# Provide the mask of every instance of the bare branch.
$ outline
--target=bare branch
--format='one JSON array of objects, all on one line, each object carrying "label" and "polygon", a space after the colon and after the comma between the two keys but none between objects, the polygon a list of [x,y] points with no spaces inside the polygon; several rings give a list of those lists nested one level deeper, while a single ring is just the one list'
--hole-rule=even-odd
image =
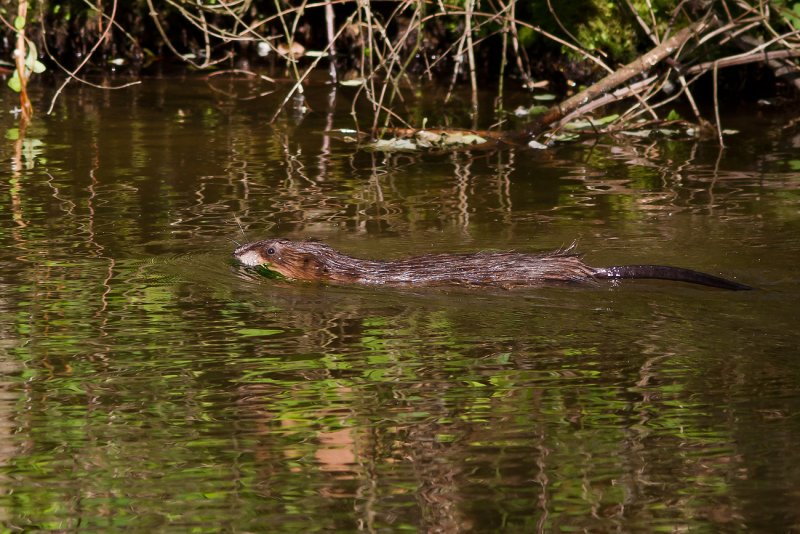
[{"label": "bare branch", "polygon": [[580,107],[621,85],[635,76],[646,72],[679,49],[692,37],[710,25],[708,21],[700,20],[681,30],[658,46],[634,61],[622,67],[615,72],[563,102],[552,107],[541,117],[530,125],[527,130],[529,135],[538,135],[549,125],[561,119]]}]

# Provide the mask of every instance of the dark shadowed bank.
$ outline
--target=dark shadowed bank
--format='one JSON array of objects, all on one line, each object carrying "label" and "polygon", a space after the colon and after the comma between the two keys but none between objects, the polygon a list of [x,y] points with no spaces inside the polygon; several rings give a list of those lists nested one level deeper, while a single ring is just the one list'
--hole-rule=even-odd
[{"label": "dark shadowed bank", "polygon": [[[314,3],[247,0],[94,0],[18,0],[5,3],[0,12],[3,17],[2,68],[11,88],[20,93],[23,115],[33,113],[26,93],[27,83],[50,73],[76,81],[114,72],[134,77],[178,64],[217,73],[223,71],[259,80],[270,87],[254,89],[250,97],[281,89],[286,95],[276,114],[287,108],[304,111],[303,86],[314,73],[324,73],[331,82],[357,87],[353,97],[356,129],[372,137],[392,135],[390,126],[417,129],[433,126],[487,127],[524,133],[522,141],[555,133],[582,116],[583,131],[613,131],[680,118],[674,107],[683,106],[698,135],[724,136],[718,117],[719,97],[731,100],[796,96],[800,83],[797,58],[800,54],[800,3],[791,0],[685,1],[671,0],[610,2],[594,0],[571,2],[534,1],[382,2],[330,1]],[[441,98],[451,100],[454,86],[464,85],[472,90],[465,124],[431,125],[411,113],[405,103],[419,96],[420,83],[435,82],[451,88]],[[487,78],[496,94],[491,121],[479,121],[478,89],[486,89]],[[532,105],[519,107],[513,115],[504,102],[504,89],[529,89]],[[602,121],[592,115],[608,105],[623,102],[618,112]]]}]

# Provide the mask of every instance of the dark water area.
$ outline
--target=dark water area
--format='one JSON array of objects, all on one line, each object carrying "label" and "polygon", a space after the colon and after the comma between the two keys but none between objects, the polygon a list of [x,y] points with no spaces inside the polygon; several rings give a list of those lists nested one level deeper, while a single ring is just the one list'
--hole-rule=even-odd
[{"label": "dark water area", "polygon": [[[140,86],[112,92],[69,86],[47,117],[50,88],[35,102],[41,111],[23,133],[12,113],[0,115],[5,140],[0,150],[0,519],[7,530],[362,531],[790,531],[800,528],[800,335],[797,330],[800,293],[800,130],[782,127],[786,113],[753,109],[723,117],[726,127],[741,129],[721,151],[714,141],[627,138],[587,140],[539,152],[525,148],[443,154],[385,154],[365,151],[323,133],[332,128],[351,128],[349,88],[310,87],[308,115],[283,114],[269,122],[282,95],[243,101],[222,97],[200,78],[148,79]],[[319,239],[358,257],[394,258],[430,252],[496,250],[543,251],[575,245],[591,266],[655,262],[690,267],[759,287],[755,292],[731,292],[678,283],[650,281],[517,291],[391,289],[318,285],[266,279],[231,263],[232,243],[275,236]],[[14,94],[0,96],[3,109],[12,109]]]}]

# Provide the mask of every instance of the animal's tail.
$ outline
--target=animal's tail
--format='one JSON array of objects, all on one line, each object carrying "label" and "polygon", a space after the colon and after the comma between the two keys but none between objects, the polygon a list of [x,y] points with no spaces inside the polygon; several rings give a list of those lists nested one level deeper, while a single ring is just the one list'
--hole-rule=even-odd
[{"label": "animal's tail", "polygon": [[595,269],[595,277],[601,279],[659,279],[685,282],[730,290],[751,290],[753,287],[712,275],[688,269],[661,265],[627,265],[601,268]]}]

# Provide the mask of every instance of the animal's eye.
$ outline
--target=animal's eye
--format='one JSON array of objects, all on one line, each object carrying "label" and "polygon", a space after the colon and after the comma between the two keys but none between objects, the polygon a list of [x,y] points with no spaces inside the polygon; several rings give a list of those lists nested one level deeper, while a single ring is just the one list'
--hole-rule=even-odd
[{"label": "animal's eye", "polygon": [[275,253],[275,249],[273,247],[269,247],[267,251],[267,254],[272,255],[276,254]]}]

